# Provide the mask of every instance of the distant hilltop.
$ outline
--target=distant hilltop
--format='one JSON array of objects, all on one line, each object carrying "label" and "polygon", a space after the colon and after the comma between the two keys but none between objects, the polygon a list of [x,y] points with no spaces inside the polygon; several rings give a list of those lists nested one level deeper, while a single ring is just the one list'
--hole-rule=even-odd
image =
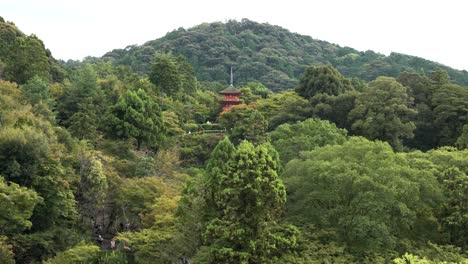
[{"label": "distant hilltop", "polygon": [[430,72],[438,70],[444,70],[448,72],[452,82],[468,86],[468,72],[456,70],[447,66],[418,57],[396,53],[392,53],[388,56],[371,51],[362,52],[349,47],[343,47],[324,41],[313,39],[312,37],[293,33],[286,29],[265,23],[259,23],[246,19],[240,21],[230,20],[225,23],[220,22],[204,23],[188,29],[180,28],[169,33],[161,38],[149,41],[142,45],[129,46],[123,49],[116,49],[105,54],[101,59],[112,62],[118,65],[127,65],[137,72],[143,74],[149,72],[151,62],[156,52],[179,54],[184,55],[194,67],[199,81],[214,82],[224,84],[229,82],[229,67],[233,66],[235,77],[236,87],[251,81],[259,81],[272,90],[277,91],[288,89],[296,85],[305,67],[310,65],[331,64],[347,77],[355,77],[368,81],[372,80],[379,76],[388,76],[397,77],[402,71],[419,72]]}]

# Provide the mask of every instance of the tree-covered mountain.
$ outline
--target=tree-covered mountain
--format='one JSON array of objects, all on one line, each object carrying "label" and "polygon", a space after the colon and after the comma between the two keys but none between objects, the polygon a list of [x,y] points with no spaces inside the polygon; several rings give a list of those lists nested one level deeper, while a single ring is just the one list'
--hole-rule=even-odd
[{"label": "tree-covered mountain", "polygon": [[370,51],[361,52],[349,47],[343,47],[306,36],[291,32],[281,27],[244,19],[240,21],[230,20],[225,23],[218,22],[202,24],[189,29],[179,28],[158,39],[149,41],[142,45],[129,46],[124,49],[116,49],[104,55],[102,59],[111,61],[118,65],[127,65],[137,72],[142,73],[149,73],[155,52],[180,54],[184,55],[194,67],[198,80],[202,81],[227,83],[229,79],[229,68],[233,66],[236,85],[240,86],[252,81],[259,81],[274,91],[282,90],[294,87],[297,83],[306,66],[312,65],[331,64],[343,74],[348,77],[357,77],[366,81],[374,80],[377,76],[386,76],[397,77],[401,72],[406,71],[414,72],[442,70],[447,71],[454,82],[464,85],[468,84],[468,72],[456,70],[438,63],[413,56],[396,53],[392,53],[388,56]]},{"label": "tree-covered mountain", "polygon": [[27,36],[11,22],[7,22],[0,16],[0,79],[4,79],[16,82],[20,84],[26,83],[30,79],[35,76],[54,81],[61,81],[64,77],[63,71],[58,63],[52,56],[50,51],[46,49],[43,43],[37,36],[33,35]]},{"label": "tree-covered mountain", "polygon": [[273,94],[260,82],[250,82],[241,88],[243,103],[221,113],[221,96],[196,78],[194,68],[182,54],[161,53],[151,57],[149,75],[139,75],[128,66],[92,59],[82,62],[71,61],[60,67],[37,37],[25,35],[11,23],[0,22],[0,55],[4,71],[0,78],[0,263],[15,264],[37,263],[52,264],[74,263],[125,264],[219,264],[257,263],[268,264],[330,263],[468,263],[468,87],[450,83],[447,71],[423,72],[403,72],[397,78],[382,76],[368,82],[347,78],[330,64],[306,67],[295,89]]}]

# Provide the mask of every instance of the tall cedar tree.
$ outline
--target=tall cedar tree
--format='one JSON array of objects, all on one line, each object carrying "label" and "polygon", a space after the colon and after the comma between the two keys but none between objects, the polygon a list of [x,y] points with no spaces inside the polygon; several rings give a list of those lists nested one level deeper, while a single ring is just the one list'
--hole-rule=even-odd
[{"label": "tall cedar tree", "polygon": [[148,96],[144,90],[140,89],[136,91],[129,90],[119,98],[118,102],[112,107],[110,113],[106,116],[107,128],[107,133],[112,137],[124,139],[135,138],[137,142],[137,148],[139,151],[143,142],[150,146],[154,146],[163,135],[165,129],[164,128],[161,110],[158,104],[156,104],[152,98]]},{"label": "tall cedar tree", "polygon": [[[208,177],[205,183],[209,189],[206,199],[212,216],[203,235],[206,247],[201,252],[207,255],[204,261],[210,263],[264,263],[275,255],[280,255],[285,252],[279,252],[279,239],[292,240],[279,234],[275,228],[278,226],[276,222],[283,209],[286,199],[286,193],[284,185],[277,175],[278,165],[277,155],[271,156],[271,146],[263,145],[255,146],[247,141],[243,141],[236,150],[227,138],[220,142],[213,152],[207,167]],[[289,230],[295,230],[295,227],[285,227]]]}]

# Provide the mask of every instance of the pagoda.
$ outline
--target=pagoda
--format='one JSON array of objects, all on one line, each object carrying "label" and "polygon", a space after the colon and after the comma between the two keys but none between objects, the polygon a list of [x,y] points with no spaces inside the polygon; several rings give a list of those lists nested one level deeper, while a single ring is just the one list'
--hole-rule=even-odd
[{"label": "pagoda", "polygon": [[223,108],[222,112],[224,112],[229,111],[232,107],[232,106],[241,104],[241,100],[239,98],[240,94],[241,96],[241,91],[237,89],[233,86],[233,82],[232,67],[231,69],[231,83],[229,87],[220,92],[220,93],[224,95],[224,98],[222,102]]}]

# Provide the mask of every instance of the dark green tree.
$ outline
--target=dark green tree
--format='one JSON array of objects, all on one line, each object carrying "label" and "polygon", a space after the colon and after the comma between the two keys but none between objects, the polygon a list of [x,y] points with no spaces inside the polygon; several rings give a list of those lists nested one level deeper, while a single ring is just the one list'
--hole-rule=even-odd
[{"label": "dark green tree", "polygon": [[119,101],[111,108],[109,113],[106,117],[106,129],[109,136],[122,139],[134,138],[137,142],[137,149],[140,150],[143,142],[150,146],[154,146],[161,141],[164,135],[165,127],[164,129],[162,114],[160,107],[152,98],[148,96],[144,90],[139,89],[136,91],[129,90],[119,98]]},{"label": "dark green tree", "polygon": [[282,212],[286,197],[285,187],[276,172],[279,166],[269,153],[269,148],[263,145],[255,147],[247,141],[243,141],[236,150],[226,138],[214,151],[207,167],[208,178],[207,182],[210,189],[206,198],[212,215],[211,220],[209,220],[203,235],[205,247],[200,250],[197,258],[209,263],[266,263],[273,258],[280,256],[295,246],[294,242],[289,243],[297,233],[297,229],[291,226],[284,227],[280,233],[275,228]]},{"label": "dark green tree", "polygon": [[230,111],[223,112],[219,118],[219,122],[227,129],[230,136],[231,140],[237,144],[243,140],[247,140],[253,143],[262,143],[266,141],[266,132],[268,127],[268,123],[264,117],[260,112],[253,108],[243,105],[233,107]]},{"label": "dark green tree", "polygon": [[434,91],[436,87],[431,79],[422,74],[403,72],[397,79],[403,86],[408,87],[407,93],[414,98],[414,108],[417,112],[417,115],[413,116],[412,120],[417,128],[414,131],[414,138],[405,140],[404,144],[409,147],[424,150],[428,150],[437,146],[437,134],[433,132],[437,129],[435,129],[433,119],[433,110],[431,98],[432,98]]},{"label": "dark green tree", "polygon": [[302,121],[311,116],[312,112],[312,108],[308,100],[305,99],[293,91],[285,91],[285,92],[273,94],[264,99],[257,100],[253,105],[266,119],[268,122],[268,130],[272,131],[278,126],[284,123],[294,123],[298,121]]},{"label": "dark green tree", "polygon": [[369,83],[369,87],[362,92],[356,99],[355,107],[349,114],[349,119],[353,122],[351,127],[354,132],[370,139],[377,139],[386,141],[396,148],[400,148],[402,139],[414,137],[413,131],[416,127],[410,118],[417,113],[410,108],[413,100],[407,93],[407,89],[391,77],[380,77]]},{"label": "dark green tree", "polygon": [[57,107],[59,122],[60,124],[70,128],[73,135],[81,139],[87,139],[93,141],[95,141],[97,137],[97,129],[101,121],[101,115],[96,114],[106,111],[103,103],[104,101],[104,95],[102,90],[98,85],[97,78],[97,74],[92,65],[88,64],[85,64],[78,69],[73,76],[71,85],[65,87],[65,91],[58,101],[59,102]]},{"label": "dark green tree", "polygon": [[468,123],[468,88],[450,84],[445,84],[447,85],[440,86],[434,93],[432,97],[433,115],[433,124],[435,128],[438,142],[437,146],[454,145],[458,137],[461,135],[463,126]]},{"label": "dark green tree", "polygon": [[318,94],[323,93],[336,96],[343,93],[354,89],[352,85],[350,80],[347,79],[332,66],[328,64],[324,66],[310,66],[306,68],[304,74],[300,80],[299,84],[296,88],[296,92],[300,95],[306,98],[310,98]]},{"label": "dark green tree", "polygon": [[177,63],[174,58],[171,54],[157,54],[154,59],[149,76],[150,81],[158,88],[160,92],[164,93],[170,96],[177,94],[183,87],[183,81]]}]

